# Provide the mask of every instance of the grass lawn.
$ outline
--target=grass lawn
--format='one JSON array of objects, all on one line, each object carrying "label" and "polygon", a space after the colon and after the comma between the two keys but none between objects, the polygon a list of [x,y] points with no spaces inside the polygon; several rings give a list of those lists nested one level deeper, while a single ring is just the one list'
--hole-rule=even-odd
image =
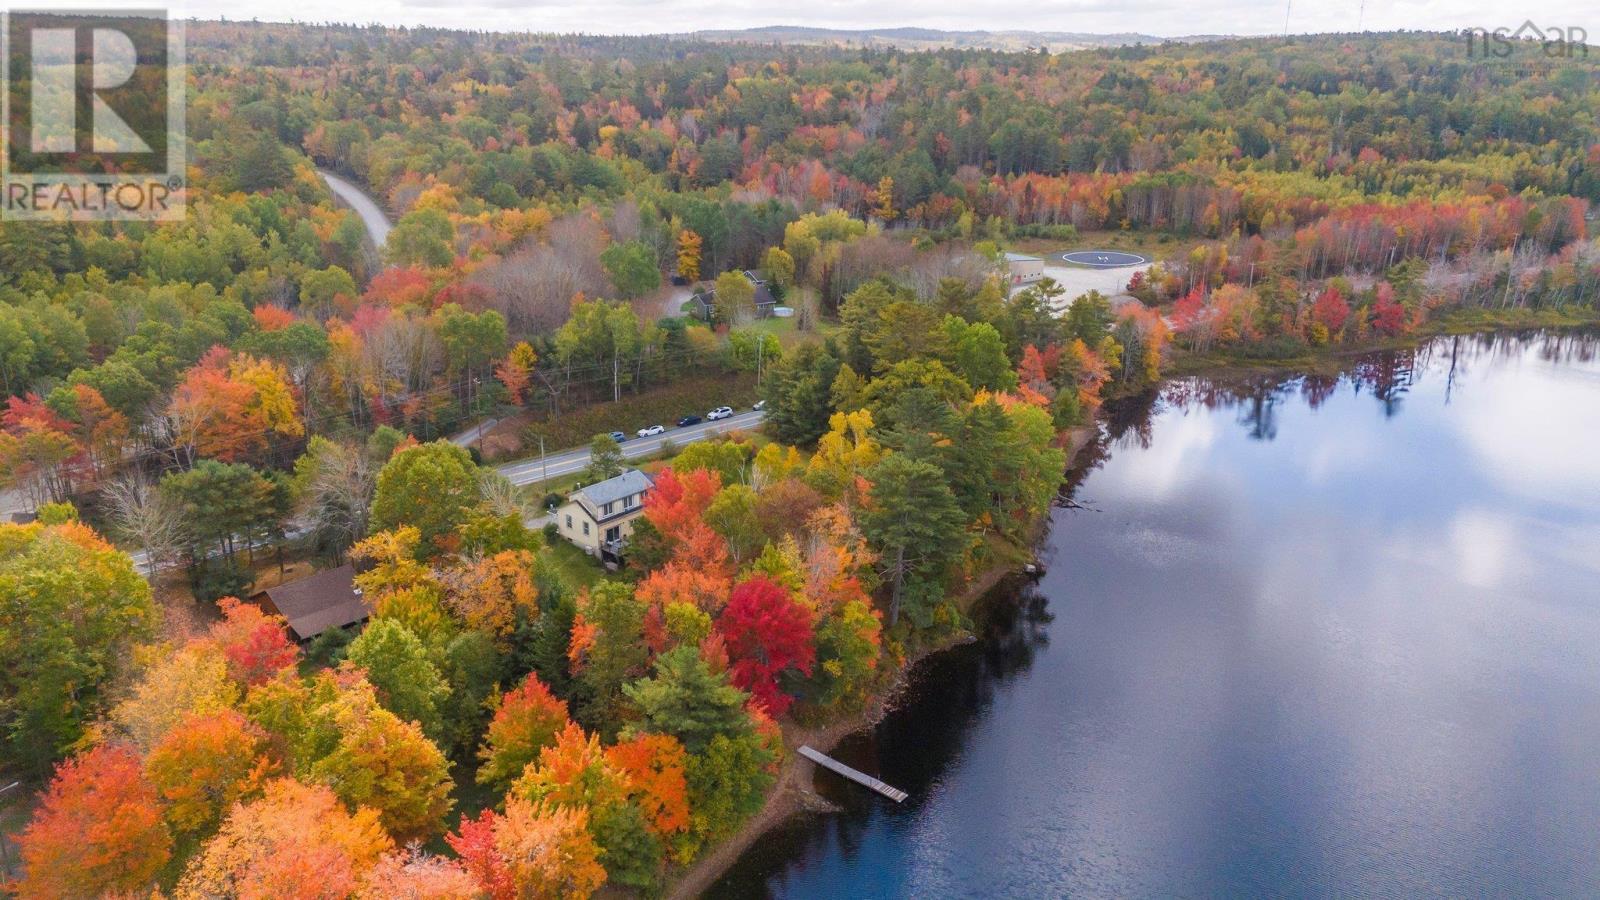
[{"label": "grass lawn", "polygon": [[591,587],[608,574],[599,562],[576,546],[558,537],[541,552],[544,557],[573,589]]}]

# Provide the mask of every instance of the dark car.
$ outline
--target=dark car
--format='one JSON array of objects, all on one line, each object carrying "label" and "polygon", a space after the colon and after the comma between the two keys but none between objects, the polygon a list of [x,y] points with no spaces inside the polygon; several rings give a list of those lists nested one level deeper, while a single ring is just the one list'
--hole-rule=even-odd
[{"label": "dark car", "polygon": [[612,431],[609,435],[611,439],[620,444],[621,443],[627,440],[627,436],[621,431]]},{"label": "dark car", "polygon": [[687,427],[700,424],[702,420],[700,416],[696,415],[689,415],[680,419],[677,423],[678,427]]}]

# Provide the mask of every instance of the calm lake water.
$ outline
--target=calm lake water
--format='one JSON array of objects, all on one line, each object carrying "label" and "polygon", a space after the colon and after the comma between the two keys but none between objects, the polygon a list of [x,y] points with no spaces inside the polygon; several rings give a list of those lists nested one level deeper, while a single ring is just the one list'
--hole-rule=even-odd
[{"label": "calm lake water", "polygon": [[714,889],[712,896],[853,897],[1600,896],[1600,342],[1570,335],[1443,339],[1414,352],[1363,359],[1342,377],[1178,382],[1140,408],[1122,410],[1054,520],[1043,554],[1050,571],[1039,585],[992,598],[980,641],[920,665],[902,706],[873,731],[842,744],[836,755],[912,794],[899,806],[822,772],[817,787],[845,811],[804,817],[762,839]]}]

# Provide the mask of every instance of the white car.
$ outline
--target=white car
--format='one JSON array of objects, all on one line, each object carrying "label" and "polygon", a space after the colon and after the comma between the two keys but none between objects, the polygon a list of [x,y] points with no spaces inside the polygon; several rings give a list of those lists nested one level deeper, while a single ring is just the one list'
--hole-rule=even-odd
[{"label": "white car", "polygon": [[706,417],[709,420],[713,421],[731,417],[734,411],[728,406],[720,406],[709,412]]},{"label": "white car", "polygon": [[664,426],[658,424],[639,429],[637,432],[638,437],[642,438],[652,436],[663,434],[666,430]]}]

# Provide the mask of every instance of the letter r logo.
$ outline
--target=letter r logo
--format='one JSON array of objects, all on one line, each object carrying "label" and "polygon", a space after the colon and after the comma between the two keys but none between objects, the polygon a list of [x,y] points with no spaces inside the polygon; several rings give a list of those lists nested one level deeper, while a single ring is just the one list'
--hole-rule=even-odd
[{"label": "letter r logo", "polygon": [[[41,28],[32,30],[32,115],[31,142],[34,153],[68,153],[77,151],[78,68],[77,63],[78,29]],[[126,32],[108,28],[91,28],[91,45],[89,97],[92,113],[92,130],[89,150],[96,153],[148,153],[152,148],[112,109],[99,92],[121,87],[131,81],[139,63],[136,48]]]}]

